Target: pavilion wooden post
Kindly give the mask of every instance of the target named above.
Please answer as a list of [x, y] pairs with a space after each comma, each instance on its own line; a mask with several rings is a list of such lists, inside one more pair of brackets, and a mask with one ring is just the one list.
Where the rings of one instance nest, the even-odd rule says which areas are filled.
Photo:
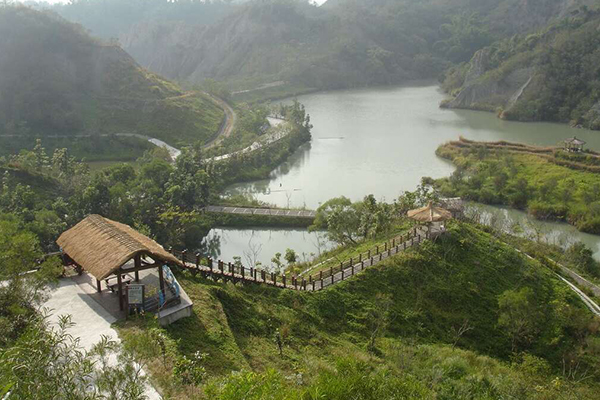
[[164, 285], [164, 281], [163, 270], [162, 266], [159, 266], [158, 268], [159, 280], [160, 291], [162, 292], [165, 300], [166, 302], [166, 295]]
[[101, 281], [97, 279], [96, 280], [97, 292], [100, 293], [101, 293]]
[[120, 310], [123, 311], [124, 309], [122, 291], [122, 284], [121, 271], [119, 270], [117, 271], [117, 275], [118, 293]]
[[141, 268], [141, 255], [139, 254], [134, 257], [134, 265], [136, 269], [135, 274], [135, 282], [139, 282], [139, 272], [137, 269], [137, 268]]

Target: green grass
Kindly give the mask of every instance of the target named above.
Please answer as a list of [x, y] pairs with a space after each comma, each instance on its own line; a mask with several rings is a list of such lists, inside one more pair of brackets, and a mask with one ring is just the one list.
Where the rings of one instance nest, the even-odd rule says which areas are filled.
[[[318, 293], [303, 293], [256, 285], [245, 286], [217, 283], [183, 273], [177, 278], [194, 302], [194, 314], [165, 328], [164, 332], [173, 344], [172, 362], [184, 355], [190, 357], [196, 352], [208, 354], [203, 363], [209, 383], [197, 389], [174, 383], [168, 363], [150, 362], [150, 371], [165, 393], [183, 398], [202, 391], [217, 399], [310, 398], [309, 393], [328, 393], [326, 399], [349, 398], [343, 388], [380, 382], [388, 388], [379, 393], [375, 387], [355, 389], [366, 391], [362, 399], [417, 398], [424, 393], [427, 398], [435, 394], [441, 398], [536, 398], [553, 399], [573, 385], [561, 376], [562, 360], [576, 355], [590, 375], [589, 389], [575, 385], [580, 398], [595, 398], [594, 388], [599, 379], [597, 345], [599, 339], [590, 314], [577, 297], [548, 270], [539, 263], [526, 258], [475, 226], [462, 223], [451, 223], [448, 235], [434, 242], [425, 242], [420, 248], [402, 253], [348, 280]], [[507, 291], [528, 287], [532, 291], [539, 316], [535, 340], [519, 350], [538, 357], [548, 370], [542, 374], [532, 373], [542, 390], [526, 384], [532, 377], [521, 369], [527, 363], [511, 366], [511, 340], [498, 322], [500, 312], [498, 298]], [[126, 343], [134, 343], [155, 321], [143, 319], [119, 324], [119, 333]], [[368, 346], [373, 330], [373, 322], [385, 317], [388, 326], [378, 336], [373, 349]], [[279, 353], [275, 338], [278, 330], [282, 336], [283, 357]], [[461, 337], [455, 333], [465, 323], [471, 328]], [[393, 397], [390, 393], [408, 388], [407, 396]], [[248, 383], [259, 392], [246, 393]], [[352, 380], [357, 376], [368, 376], [367, 380]], [[235, 375], [229, 373], [242, 370], [251, 372]], [[462, 350], [451, 348], [455, 341]]]
[[358, 245], [347, 245], [335, 247], [331, 250], [322, 253], [320, 256], [309, 263], [300, 263], [287, 268], [286, 273], [298, 274], [306, 270], [305, 277], [309, 275], [316, 276], [321, 271], [325, 271], [331, 268], [337, 268], [342, 261], [347, 267], [347, 263], [352, 257], [356, 262], [360, 254], [364, 254], [371, 250], [373, 254], [377, 246], [380, 246], [380, 251], [383, 251], [385, 242], [389, 239], [406, 233], [413, 225], [410, 221], [404, 219], [398, 221], [390, 230], [387, 234], [361, 241]]

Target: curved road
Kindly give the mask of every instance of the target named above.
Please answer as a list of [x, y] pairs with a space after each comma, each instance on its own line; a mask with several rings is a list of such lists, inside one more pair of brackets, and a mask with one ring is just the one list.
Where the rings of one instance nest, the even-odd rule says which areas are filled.
[[225, 113], [225, 118], [217, 135], [211, 140], [202, 147], [204, 149], [208, 149], [212, 147], [220, 142], [225, 138], [231, 135], [237, 121], [237, 116], [234, 110], [228, 103], [221, 99], [206, 92], [201, 92], [209, 97], [223, 109]]

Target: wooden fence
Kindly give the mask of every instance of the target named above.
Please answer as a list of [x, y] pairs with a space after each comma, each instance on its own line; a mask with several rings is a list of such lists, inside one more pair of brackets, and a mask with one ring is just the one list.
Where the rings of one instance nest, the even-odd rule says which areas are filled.
[[427, 227], [417, 227], [404, 234], [392, 239], [338, 265], [322, 271], [315, 275], [304, 277], [280, 275], [257, 268], [247, 267], [209, 258], [203, 260], [199, 254], [191, 254], [185, 250], [180, 252], [169, 249], [181, 262], [181, 266], [194, 273], [216, 281], [220, 280], [234, 282], [264, 284], [293, 290], [312, 291], [322, 290], [332, 285], [345, 280], [359, 273], [369, 267], [373, 266], [398, 253], [418, 245], [424, 240], [430, 237], [430, 232]]

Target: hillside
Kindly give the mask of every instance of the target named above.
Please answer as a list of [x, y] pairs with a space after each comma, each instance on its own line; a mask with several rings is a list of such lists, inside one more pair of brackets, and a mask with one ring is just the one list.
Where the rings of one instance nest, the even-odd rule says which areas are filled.
[[143, 69], [120, 46], [105, 43], [88, 35], [81, 26], [70, 23], [55, 15], [19, 6], [2, 6], [0, 12], [0, 136], [29, 137], [95, 135], [122, 133], [134, 133], [160, 138], [175, 145], [181, 143], [205, 142], [217, 132], [223, 118], [223, 111], [209, 99], [194, 93], [185, 93], [177, 86]]
[[600, 59], [600, 11], [584, 8], [568, 18], [532, 34], [518, 36], [498, 42], [476, 53], [471, 62], [448, 72], [443, 87], [454, 97], [442, 105], [453, 108], [467, 108], [497, 112], [501, 118], [523, 121], [540, 121], [569, 122], [573, 125], [600, 130], [600, 96], [598, 92], [600, 81], [598, 70]]
[[[120, 333], [126, 344], [147, 357], [154, 383], [166, 394], [173, 397], [224, 399], [301, 399], [318, 392], [326, 399], [461, 398], [559, 399], [571, 392], [573, 398], [595, 399], [599, 376], [597, 366], [599, 340], [592, 316], [573, 293], [540, 263], [531, 261], [472, 224], [451, 223], [448, 235], [437, 241], [392, 258], [380, 265], [322, 292], [301, 293], [260, 286], [233, 286], [183, 274], [178, 278], [194, 302], [194, 315], [163, 329], [154, 328], [154, 321], [144, 319], [120, 324]], [[588, 372], [587, 388], [562, 375], [563, 360]], [[509, 305], [514, 299], [522, 305], [512, 317], [520, 321], [522, 330], [510, 328]], [[148, 352], [157, 339], [163, 344], [164, 355]], [[279, 355], [277, 335], [282, 339], [282, 351]], [[194, 365], [202, 365], [202, 370], [194, 369]], [[513, 350], [521, 355], [511, 357]]]
[[424, 2], [379, 0], [360, 1], [341, 0], [316, 7], [300, 0], [258, 0], [235, 8], [216, 24], [196, 25], [185, 22], [148, 22], [139, 24], [120, 37], [121, 43], [141, 64], [170, 78], [200, 82], [207, 78], [229, 81], [232, 87], [249, 89], [265, 83], [283, 81], [312, 88], [322, 89], [396, 83], [410, 79], [435, 77], [452, 63], [468, 61], [476, 51], [498, 39], [544, 26], [550, 21], [568, 14], [570, 9], [591, 0], [546, 0], [542, 3], [517, 0], [492, 1], [454, 0], [450, 1], [428, 0]]
[[210, 1], [196, 0], [179, 1], [153, 0], [138, 1], [134, 0], [79, 0], [66, 3], [58, 3], [51, 5], [44, 4], [39, 6], [54, 11], [70, 21], [78, 23], [90, 30], [93, 35], [108, 39], [117, 38], [137, 24], [159, 20], [175, 22], [180, 21], [195, 24], [205, 25], [215, 23], [233, 9], [235, 3], [239, 3], [244, 0], [230, 1], [214, 0]]

